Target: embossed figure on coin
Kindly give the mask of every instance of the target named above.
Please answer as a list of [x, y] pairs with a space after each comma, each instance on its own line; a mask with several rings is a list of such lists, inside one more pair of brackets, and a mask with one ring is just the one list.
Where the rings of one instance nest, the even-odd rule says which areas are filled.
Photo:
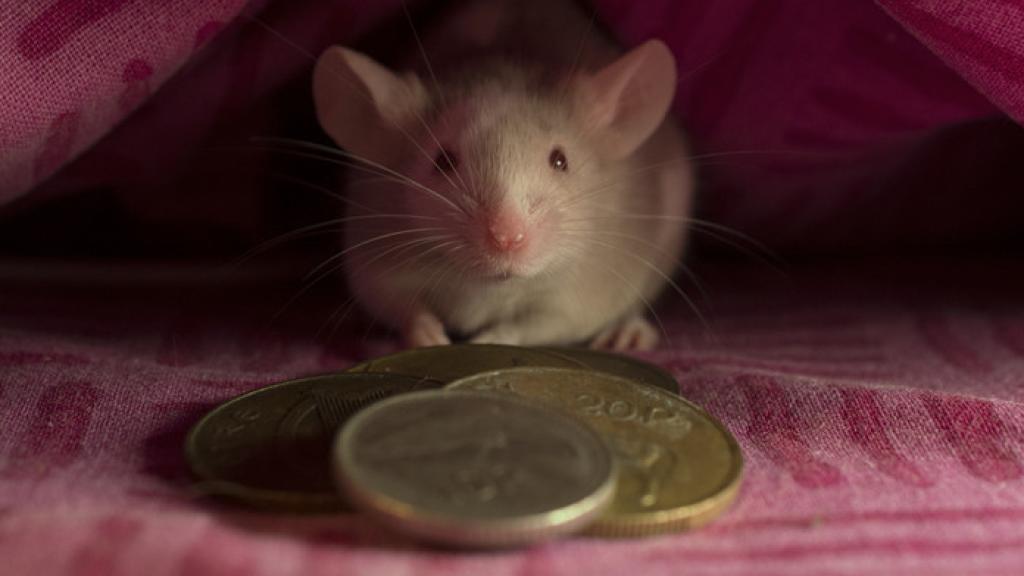
[[343, 504], [334, 487], [327, 460], [335, 432], [350, 416], [364, 407], [389, 396], [412, 391], [439, 387], [438, 383], [424, 378], [383, 374], [342, 374], [315, 377], [273, 385], [238, 397], [213, 410], [194, 426], [186, 442], [186, 456], [204, 491], [260, 506], [295, 511], [327, 512], [343, 508]]
[[421, 537], [451, 543], [486, 545], [520, 542], [577, 528], [600, 512], [612, 499], [614, 484], [614, 462], [608, 447], [585, 425], [557, 413], [504, 395], [467, 392], [421, 392], [393, 398], [362, 411], [344, 428], [335, 445], [335, 474], [354, 505], [371, 513], [393, 527]]
[[[458, 420], [429, 418], [427, 414], [410, 414], [405, 426], [388, 430], [379, 436], [367, 437], [357, 451], [367, 465], [373, 465], [401, 476], [415, 476], [419, 490], [431, 490], [438, 496], [456, 504], [482, 503], [498, 497], [513, 499], [544, 491], [552, 486], [571, 482], [584, 455], [569, 440], [526, 433], [502, 405], [487, 405], [482, 412], [463, 415]], [[471, 434], [457, 435], [454, 430], [469, 430]]]
[[240, 408], [230, 412], [227, 418], [214, 429], [213, 436], [214, 440], [209, 447], [210, 452], [223, 466], [230, 466], [237, 465], [245, 459], [246, 431], [257, 424], [262, 415], [261, 411], [250, 408]]
[[632, 476], [638, 480], [635, 486], [619, 485], [619, 499], [631, 498], [640, 508], [651, 508], [659, 504], [659, 494], [666, 482], [670, 482], [676, 459], [670, 450], [658, 442], [641, 439], [619, 434], [613, 438], [611, 444], [615, 454], [619, 457], [623, 467], [632, 471]]
[[727, 431], [700, 409], [675, 395], [602, 372], [554, 368], [517, 368], [476, 375], [449, 384], [446, 389], [491, 391], [522, 396], [560, 409], [585, 421], [601, 434], [612, 448], [620, 466], [616, 498], [609, 510], [593, 524], [592, 533], [604, 535], [630, 535], [662, 532], [695, 526], [708, 521], [732, 501], [738, 488], [742, 465], [739, 448]]
[[409, 384], [397, 379], [395, 383], [376, 382], [374, 387], [342, 386], [327, 384], [311, 387], [289, 411], [278, 427], [274, 445], [279, 464], [295, 475], [296, 484], [314, 486], [327, 491], [332, 485], [324, 461], [329, 451], [335, 433], [342, 424], [361, 409], [385, 398], [411, 390]]

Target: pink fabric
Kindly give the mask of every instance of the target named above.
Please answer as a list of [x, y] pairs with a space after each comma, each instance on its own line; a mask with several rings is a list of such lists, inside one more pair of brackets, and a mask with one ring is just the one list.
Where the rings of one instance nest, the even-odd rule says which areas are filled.
[[0, 17], [0, 30], [7, 41], [0, 53], [0, 68], [4, 69], [3, 100], [0, 140], [4, 153], [0, 161], [0, 175], [6, 200], [50, 176], [55, 170], [88, 147], [146, 99], [194, 53], [216, 34], [245, 4], [244, 0], [208, 2], [192, 1], [166, 3], [154, 10], [154, 2], [134, 2], [130, 0], [62, 0], [53, 2], [9, 3]]
[[[703, 172], [705, 217], [753, 235], [778, 249], [814, 251], [942, 242], [949, 235], [975, 240], [1013, 231], [1024, 173], [1012, 154], [1021, 145], [1019, 132], [980, 119], [1010, 117], [1020, 121], [1024, 112], [1024, 21], [1019, 3], [1006, 0], [881, 0], [876, 4], [855, 0], [790, 0], [652, 1], [598, 0], [599, 15], [627, 45], [655, 35], [666, 40], [676, 53], [682, 78], [676, 109], [692, 136]], [[162, 2], [135, 0], [67, 0], [24, 4], [7, 0], [0, 31], [12, 41], [0, 49], [4, 85], [0, 92], [0, 203], [26, 194], [37, 183], [36, 199], [100, 188], [118, 191], [122, 205], [140, 221], [220, 226], [234, 233], [255, 233], [274, 212], [266, 200], [267, 188], [282, 187], [264, 173], [273, 156], [247, 147], [248, 137], [287, 134], [298, 118], [309, 117], [308, 76], [313, 56], [330, 43], [351, 42], [397, 8], [397, 0], [370, 3], [318, 0], [245, 6], [242, 0], [210, 2]], [[274, 95], [288, 85], [295, 94], [286, 104]], [[145, 101], [147, 105], [125, 123], [114, 126]]]
[[1019, 382], [1024, 370], [1024, 272], [1008, 273], [1007, 261], [947, 261], [805, 268], [784, 281], [743, 267], [706, 270], [716, 309], [706, 334], [680, 305], [663, 310], [672, 345], [647, 357], [673, 372], [686, 396], [707, 407], [736, 434], [747, 460], [746, 478], [735, 506], [713, 525], [697, 532], [635, 540], [569, 539], [530, 549], [484, 554], [428, 550], [394, 538], [357, 516], [289, 518], [235, 509], [191, 497], [180, 447], [186, 430], [208, 408], [235, 395], [286, 378], [342, 368], [363, 357], [391, 351], [394, 344], [353, 321], [341, 327], [332, 341], [314, 339], [333, 300], [307, 300], [272, 324], [268, 321], [295, 288], [248, 276], [213, 287], [194, 280], [205, 275], [165, 269], [157, 279], [144, 271], [95, 277], [51, 273], [44, 289], [20, 279], [51, 270], [5, 268], [0, 289], [0, 563], [4, 574], [117, 576], [122, 574], [213, 575], [421, 574], [456, 575], [596, 574], [692, 575], [851, 574], [1024, 574], [1024, 391]]
[[[0, 573], [53, 575], [418, 574], [1024, 574], [1024, 387], [1024, 271], [1014, 259], [954, 259], [942, 246], [931, 260], [799, 267], [783, 282], [724, 265], [701, 267], [715, 301], [706, 333], [680, 304], [661, 311], [672, 340], [648, 358], [674, 371], [685, 394], [717, 415], [735, 432], [748, 459], [747, 479], [735, 508], [705, 531], [640, 540], [610, 541], [575, 538], [528, 550], [488, 554], [458, 554], [414, 547], [353, 516], [284, 518], [223, 507], [191, 497], [180, 446], [187, 427], [208, 408], [234, 395], [285, 378], [337, 369], [395, 348], [394, 342], [350, 321], [324, 341], [323, 318], [340, 301], [335, 293], [303, 299], [271, 324], [309, 261], [269, 267], [270, 276], [230, 276], [150, 265], [118, 272], [100, 265], [64, 270], [0, 257]], [[787, 253], [888, 249], [895, 245], [963, 245], [1010, 236], [1020, 227], [1024, 104], [1024, 19], [1019, 3], [1003, 0], [771, 0], [596, 0], [602, 19], [627, 45], [657, 35], [673, 46], [683, 78], [675, 108], [690, 132], [702, 167], [704, 217], [737, 228]], [[310, 120], [308, 86], [311, 57], [332, 42], [353, 42], [397, 10], [398, 2], [329, 1], [0, 0], [0, 203], [7, 203], [5, 226], [38, 207], [101, 192], [138, 231], [138, 241], [180, 246], [193, 236], [205, 254], [251, 245], [281, 221], [280, 187], [268, 176], [278, 156], [244, 147], [251, 136], [288, 134]], [[39, 243], [81, 220], [74, 209], [70, 220], [29, 227]], [[87, 222], [81, 241], [109, 234], [119, 244], [135, 243]], [[307, 202], [288, 188], [287, 207]]]

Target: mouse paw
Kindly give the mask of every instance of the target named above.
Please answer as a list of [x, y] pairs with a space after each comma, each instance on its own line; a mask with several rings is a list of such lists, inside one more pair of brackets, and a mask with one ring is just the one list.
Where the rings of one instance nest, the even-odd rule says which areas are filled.
[[470, 343], [481, 344], [492, 344], [517, 345], [521, 343], [521, 336], [515, 331], [501, 326], [497, 326], [486, 330], [477, 334], [470, 339]]
[[442, 322], [434, 315], [428, 312], [421, 312], [416, 314], [408, 321], [403, 332], [403, 338], [406, 344], [411, 347], [419, 347], [445, 345], [450, 344], [450, 340], [446, 333]]
[[645, 351], [653, 349], [659, 343], [659, 332], [644, 316], [636, 315], [628, 317], [598, 333], [589, 344], [591, 348], [618, 351], [634, 350]]

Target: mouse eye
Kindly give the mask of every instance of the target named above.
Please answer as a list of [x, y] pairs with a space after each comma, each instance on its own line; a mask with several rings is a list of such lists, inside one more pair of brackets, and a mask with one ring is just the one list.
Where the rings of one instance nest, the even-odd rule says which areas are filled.
[[568, 170], [568, 162], [565, 154], [561, 148], [556, 147], [551, 152], [549, 156], [549, 164], [553, 169], [564, 172]]
[[458, 166], [458, 158], [455, 153], [448, 149], [441, 148], [434, 160], [435, 169], [441, 173], [448, 174], [454, 172]]

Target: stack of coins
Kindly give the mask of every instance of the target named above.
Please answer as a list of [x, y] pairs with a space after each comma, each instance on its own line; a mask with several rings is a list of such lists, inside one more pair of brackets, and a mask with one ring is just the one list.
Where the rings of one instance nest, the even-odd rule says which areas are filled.
[[242, 395], [214, 409], [193, 426], [186, 441], [185, 452], [202, 492], [225, 497], [257, 507], [288, 512], [332, 512], [356, 510], [401, 533], [440, 544], [477, 547], [521, 545], [575, 532], [599, 536], [630, 537], [678, 531], [698, 527], [721, 514], [735, 498], [742, 474], [743, 458], [731, 434], [705, 411], [680, 397], [675, 379], [656, 366], [625, 356], [573, 348], [530, 348], [490, 345], [455, 345], [411, 350], [365, 362], [345, 372], [285, 382]]

